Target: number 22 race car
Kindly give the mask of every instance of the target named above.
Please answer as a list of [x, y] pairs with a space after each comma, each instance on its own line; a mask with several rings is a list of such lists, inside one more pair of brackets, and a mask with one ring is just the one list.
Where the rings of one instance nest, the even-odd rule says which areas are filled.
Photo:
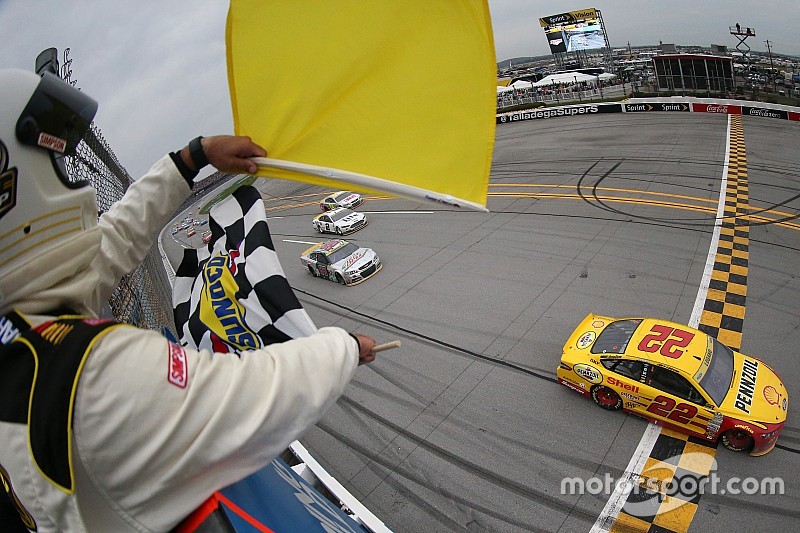
[[565, 344], [557, 374], [559, 383], [591, 399], [604, 409], [626, 411], [643, 417], [655, 423], [711, 441], [721, 440], [724, 446], [735, 451], [748, 451], [756, 457], [772, 450], [785, 423], [788, 407], [787, 390], [777, 374], [761, 360], [734, 351], [705, 333], [681, 324], [650, 318], [617, 319], [589, 314], [574, 331]]

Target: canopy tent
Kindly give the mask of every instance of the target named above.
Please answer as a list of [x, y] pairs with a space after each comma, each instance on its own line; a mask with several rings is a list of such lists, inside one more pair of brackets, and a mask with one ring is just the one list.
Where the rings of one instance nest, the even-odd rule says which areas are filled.
[[592, 75], [579, 72], [564, 72], [562, 73], [552, 74], [533, 84], [534, 87], [538, 87], [554, 85], [585, 82], [589, 84], [596, 84], [598, 80], [603, 81], [616, 78], [616, 75], [608, 73], [602, 73], [598, 75]]
[[523, 89], [530, 88], [534, 85], [529, 81], [523, 80], [518, 80], [508, 85], [513, 89]]
[[501, 93], [511, 92], [515, 90], [514, 87], [504, 86], [497, 86], [496, 90], [497, 94], [503, 94]]

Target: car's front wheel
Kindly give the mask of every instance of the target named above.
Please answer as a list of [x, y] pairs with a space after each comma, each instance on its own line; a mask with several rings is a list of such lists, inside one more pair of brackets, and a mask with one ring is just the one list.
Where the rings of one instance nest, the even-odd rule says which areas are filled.
[[342, 230], [341, 228], [337, 226], [335, 229], [335, 230], [338, 235], [342, 235]]
[[343, 285], [346, 285], [345, 281], [342, 275], [338, 273], [335, 275], [337, 282]]
[[601, 385], [594, 387], [591, 391], [591, 397], [596, 404], [605, 409], [614, 411], [619, 410], [622, 406], [622, 400], [616, 392], [605, 386]]
[[307, 265], [307, 267], [312, 276], [317, 277], [317, 274], [311, 265]]
[[746, 451], [750, 450], [754, 444], [753, 437], [747, 432], [739, 428], [734, 428], [727, 431], [721, 437], [723, 445], [730, 450], [737, 452]]

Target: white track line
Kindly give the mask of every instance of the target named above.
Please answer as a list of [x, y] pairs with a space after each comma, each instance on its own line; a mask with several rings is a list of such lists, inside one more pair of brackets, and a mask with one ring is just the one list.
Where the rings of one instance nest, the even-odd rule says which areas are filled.
[[294, 240], [290, 240], [284, 239], [283, 242], [291, 243], [306, 244], [308, 245], [319, 244], [319, 241], [315, 242], [311, 242]]
[[[594, 525], [589, 533], [607, 533], [615, 522], [629, 494], [636, 484], [643, 468], [661, 431], [660, 425], [649, 423], [623, 475], [616, 484], [614, 492], [610, 497]], [[717, 251], [721, 225], [723, 221], [730, 151], [731, 115], [728, 115], [728, 121], [726, 141], [726, 149], [718, 205], [717, 216], [704, 270], [689, 323], [690, 327], [697, 328], [701, 317], [709, 286]]]

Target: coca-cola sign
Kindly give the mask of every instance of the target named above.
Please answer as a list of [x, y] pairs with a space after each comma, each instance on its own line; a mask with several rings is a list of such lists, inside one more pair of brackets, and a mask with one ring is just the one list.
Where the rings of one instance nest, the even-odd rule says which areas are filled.
[[695, 103], [692, 107], [694, 112], [702, 112], [720, 114], [741, 114], [742, 110], [741, 106], [735, 105], [713, 103], [711, 104], [699, 104]]
[[765, 118], [788, 119], [788, 115], [787, 111], [767, 108], [754, 107], [745, 106], [743, 109], [743, 114]]

